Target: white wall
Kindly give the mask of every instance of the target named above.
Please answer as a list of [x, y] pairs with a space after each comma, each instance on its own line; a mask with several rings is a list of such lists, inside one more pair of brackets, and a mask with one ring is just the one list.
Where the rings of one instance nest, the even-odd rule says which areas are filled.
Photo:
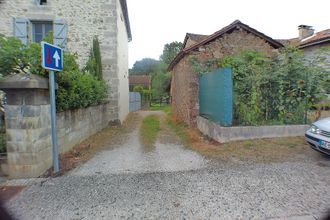
[[117, 17], [118, 15], [117, 24], [118, 31], [117, 33], [118, 35], [117, 40], [118, 38], [117, 47], [117, 60], [118, 64], [117, 64], [119, 84], [118, 88], [119, 92], [119, 98], [118, 102], [119, 106], [119, 118], [121, 122], [123, 122], [128, 114], [129, 112], [129, 93], [128, 70], [128, 38], [125, 23], [124, 17], [121, 9], [119, 0], [117, 0]]

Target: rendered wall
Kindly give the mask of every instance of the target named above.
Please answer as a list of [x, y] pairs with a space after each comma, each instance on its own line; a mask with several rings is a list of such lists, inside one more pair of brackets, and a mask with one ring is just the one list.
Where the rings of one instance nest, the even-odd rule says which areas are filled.
[[285, 137], [304, 136], [305, 132], [309, 127], [309, 125], [290, 125], [268, 126], [255, 126], [227, 127], [223, 127], [209, 120], [199, 116], [197, 118], [197, 126], [200, 131], [205, 135], [217, 141], [217, 142], [224, 143], [232, 141], [253, 139], [268, 138], [281, 137]]

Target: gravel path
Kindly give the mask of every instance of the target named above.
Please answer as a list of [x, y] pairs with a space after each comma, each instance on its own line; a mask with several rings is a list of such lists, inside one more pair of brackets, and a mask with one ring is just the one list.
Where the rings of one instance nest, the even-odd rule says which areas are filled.
[[[22, 220], [27, 219], [274, 219], [292, 218], [299, 219], [319, 219], [327, 210], [330, 206], [330, 159], [322, 156], [321, 161], [307, 159], [299, 162], [269, 163], [265, 164], [259, 163], [248, 164], [236, 163], [232, 161], [227, 163], [211, 161], [192, 151], [186, 149], [169, 129], [164, 128], [161, 133], [154, 149], [145, 150], [139, 142], [137, 129], [130, 133], [120, 148], [104, 149], [88, 162], [74, 170], [68, 175], [35, 183], [10, 201], [6, 205], [17, 218]], [[142, 117], [151, 114], [150, 112], [141, 112]], [[163, 113], [157, 112], [161, 117]]]

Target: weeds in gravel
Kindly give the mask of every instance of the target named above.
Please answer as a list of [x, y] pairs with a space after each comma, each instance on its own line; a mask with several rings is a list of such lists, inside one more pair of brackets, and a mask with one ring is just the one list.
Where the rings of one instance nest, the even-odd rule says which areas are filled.
[[[60, 155], [60, 164], [61, 170], [58, 175], [62, 175], [78, 166], [78, 165], [87, 161], [92, 158], [95, 154], [99, 152], [103, 149], [113, 149], [118, 146], [127, 139], [127, 135], [133, 130], [136, 129], [138, 123], [140, 119], [139, 115], [135, 113], [130, 113], [126, 119], [121, 125], [113, 126], [109, 126], [91, 136], [75, 146], [70, 151]], [[51, 168], [43, 176], [45, 177], [54, 175]]]
[[249, 160], [259, 162], [266, 162], [285, 161], [290, 159], [299, 158], [299, 155], [305, 155], [310, 156], [314, 153], [306, 143], [303, 137], [295, 137], [275, 138], [259, 139], [240, 141], [234, 141], [229, 143], [221, 144], [202, 135], [197, 129], [189, 128], [183, 123], [177, 122], [169, 112], [167, 119], [167, 125], [179, 136], [186, 146], [188, 148], [210, 158], [219, 159], [225, 161], [233, 157], [242, 160]]
[[153, 111], [160, 110], [164, 111], [167, 115], [168, 114], [171, 112], [171, 106], [169, 105], [165, 105], [161, 106], [157, 105], [151, 105], [149, 109]]
[[186, 129], [186, 125], [183, 123], [177, 122], [170, 116], [172, 115], [168, 115], [166, 119], [166, 121], [168, 125], [175, 133], [184, 143], [184, 144], [189, 145], [191, 144], [191, 140], [187, 134], [185, 130]]
[[149, 148], [153, 147], [156, 141], [158, 133], [160, 130], [160, 120], [159, 116], [155, 115], [151, 115], [146, 117], [145, 117], [142, 122], [142, 124], [140, 130], [140, 135], [141, 143], [142, 143], [144, 147]]

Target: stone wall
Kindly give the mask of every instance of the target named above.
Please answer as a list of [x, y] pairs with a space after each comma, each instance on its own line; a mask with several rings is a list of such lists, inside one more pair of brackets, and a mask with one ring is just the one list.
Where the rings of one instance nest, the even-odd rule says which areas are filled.
[[240, 29], [228, 34], [225, 34], [221, 37], [205, 45], [198, 48], [198, 51], [194, 51], [182, 58], [180, 62], [175, 65], [172, 71], [172, 80], [171, 89], [173, 113], [176, 118], [183, 121], [190, 126], [196, 126], [196, 118], [199, 114], [199, 79], [197, 74], [195, 73], [190, 61], [192, 57], [196, 57], [199, 61], [206, 61], [212, 59], [220, 59], [228, 55], [234, 55], [246, 50], [252, 50], [264, 53], [269, 56], [272, 56], [278, 52], [263, 39], [244, 30]]
[[[88, 59], [93, 37], [97, 35], [100, 39], [101, 45], [103, 48], [102, 54], [105, 59], [108, 56], [113, 58], [116, 54], [116, 40], [117, 34], [116, 21], [117, 17], [116, 10], [116, 0], [80, 1], [82, 0], [55, 0], [47, 1], [47, 5], [37, 5], [35, 0], [4, 0], [0, 8], [1, 17], [0, 24], [0, 33], [9, 36], [13, 36], [14, 34], [13, 26], [14, 18], [26, 18], [32, 21], [52, 21], [55, 19], [65, 19], [68, 23], [68, 49], [72, 52], [78, 54], [79, 63], [82, 68]], [[107, 49], [103, 47], [108, 46]]]
[[[49, 0], [46, 5], [37, 5], [35, 0], [3, 0], [0, 9], [0, 33], [10, 37], [14, 35], [13, 25], [14, 18], [23, 18], [32, 21], [53, 21], [56, 19], [64, 19], [68, 24], [68, 42], [67, 46], [69, 51], [77, 54], [79, 64], [82, 69], [88, 59], [93, 37], [98, 36], [100, 42], [103, 70], [103, 78], [111, 88], [109, 91], [109, 120], [114, 121], [120, 119], [122, 122], [128, 113], [128, 83], [127, 79], [128, 71], [128, 63], [118, 61], [118, 55], [123, 59], [127, 59], [128, 55], [128, 51], [127, 46], [128, 38], [125, 27], [125, 24], [120, 5], [119, 0], [99, 0], [95, 1], [89, 0]], [[125, 101], [127, 102], [122, 109], [119, 109], [119, 105]], [[32, 34], [32, 25], [29, 25], [30, 35]]]
[[109, 123], [108, 122], [108, 116], [107, 107], [105, 103], [100, 105], [94, 106], [83, 109], [70, 110], [63, 112], [57, 113], [57, 127], [58, 143], [61, 153], [66, 152], [70, 150], [77, 144], [106, 127]]
[[253, 126], [231, 127], [223, 127], [209, 120], [199, 116], [197, 118], [197, 126], [200, 131], [205, 135], [215, 140], [220, 143], [224, 143], [232, 141], [254, 139], [266, 138], [285, 137], [304, 136], [305, 132], [309, 127], [309, 125], [290, 125], [268, 126]]
[[322, 43], [324, 44], [319, 44], [317, 45], [304, 48], [302, 48], [302, 49], [304, 53], [306, 59], [307, 57], [307, 60], [312, 61], [318, 58], [323, 58], [325, 59], [319, 62], [318, 61], [318, 65], [326, 69], [330, 72], [330, 43]]

